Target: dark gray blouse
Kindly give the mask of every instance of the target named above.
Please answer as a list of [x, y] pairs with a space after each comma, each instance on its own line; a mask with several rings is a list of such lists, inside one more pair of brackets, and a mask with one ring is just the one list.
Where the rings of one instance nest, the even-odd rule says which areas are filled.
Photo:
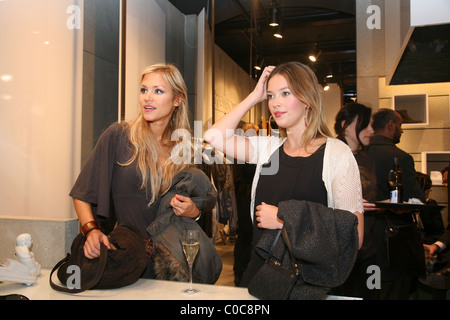
[[131, 157], [133, 153], [132, 146], [128, 139], [129, 123], [115, 123], [104, 131], [83, 168], [70, 193], [71, 197], [90, 203], [97, 215], [108, 217], [115, 213], [118, 222], [129, 222], [138, 228], [144, 237], [149, 238], [146, 229], [155, 219], [160, 199], [157, 199], [150, 207], [144, 190], [140, 189], [141, 181], [141, 175], [135, 162], [128, 166], [124, 166], [119, 163], [126, 163]]

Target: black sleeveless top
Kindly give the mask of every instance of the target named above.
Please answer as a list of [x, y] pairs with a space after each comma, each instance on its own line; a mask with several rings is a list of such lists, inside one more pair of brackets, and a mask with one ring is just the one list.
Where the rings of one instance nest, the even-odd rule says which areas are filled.
[[[322, 177], [324, 152], [326, 143], [317, 149], [315, 153], [307, 157], [291, 157], [284, 152], [283, 144], [278, 150], [279, 154], [279, 168], [277, 173], [273, 175], [261, 175], [259, 178], [255, 198], [255, 208], [263, 202], [271, 205], [278, 206], [279, 202], [293, 199], [317, 202], [327, 206], [327, 192]], [[253, 245], [256, 245], [261, 235], [262, 229], [257, 227], [256, 219], [254, 219], [253, 238]], [[262, 167], [270, 166], [270, 163]], [[273, 154], [270, 159], [272, 162]]]

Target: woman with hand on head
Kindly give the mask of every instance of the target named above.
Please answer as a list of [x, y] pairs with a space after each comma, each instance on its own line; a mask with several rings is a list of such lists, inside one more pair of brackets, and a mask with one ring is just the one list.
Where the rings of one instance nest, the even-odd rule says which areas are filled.
[[[360, 247], [363, 239], [363, 205], [358, 167], [349, 147], [340, 140], [332, 138], [324, 117], [320, 86], [315, 75], [309, 67], [297, 62], [289, 62], [276, 67], [271, 66], [265, 68], [253, 92], [238, 105], [212, 126], [204, 135], [204, 140], [214, 147], [235, 158], [257, 164], [252, 190], [251, 212], [254, 223], [253, 238], [254, 247], [265, 229], [281, 229], [286, 222], [278, 217], [279, 203], [289, 200], [304, 200], [321, 204], [329, 208], [346, 210], [354, 214], [358, 220], [357, 230]], [[280, 137], [271, 136], [245, 137], [235, 135], [234, 130], [243, 116], [255, 105], [267, 98], [269, 110], [280, 130]], [[253, 251], [250, 263], [243, 280], [243, 285], [249, 281], [254, 274], [265, 261]]]
[[[92, 259], [100, 255], [100, 242], [111, 248], [108, 238], [101, 230], [94, 218], [94, 211], [98, 216], [109, 217], [113, 211], [118, 222], [129, 222], [139, 230], [144, 238], [149, 237], [145, 229], [155, 220], [161, 196], [171, 188], [173, 177], [189, 165], [180, 162], [178, 153], [172, 151], [176, 146], [184, 150], [191, 149], [191, 141], [186, 139], [172, 142], [171, 135], [177, 129], [191, 131], [189, 123], [186, 85], [179, 70], [173, 65], [158, 64], [147, 67], [142, 74], [139, 101], [139, 114], [134, 121], [113, 124], [103, 132], [72, 189], [70, 195], [73, 199], [74, 207], [86, 238], [84, 249], [86, 257]], [[176, 215], [194, 218], [199, 217], [199, 210], [191, 199], [177, 194], [170, 203]], [[147, 269], [143, 277], [154, 278], [151, 255], [151, 243], [147, 238], [148, 258]]]

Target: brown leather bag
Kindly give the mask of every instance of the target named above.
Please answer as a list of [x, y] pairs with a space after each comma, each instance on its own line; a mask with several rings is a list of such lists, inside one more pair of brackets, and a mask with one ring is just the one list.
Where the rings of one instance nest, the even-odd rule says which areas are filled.
[[[101, 253], [99, 257], [94, 259], [89, 259], [85, 257], [83, 247], [86, 239], [83, 235], [79, 234], [74, 240], [71, 247], [71, 252], [63, 259], [57, 263], [51, 272], [49, 281], [51, 286], [54, 290], [72, 293], [77, 293], [92, 289], [106, 289], [117, 288], [129, 285], [137, 281], [145, 270], [147, 263], [147, 259], [145, 251], [145, 242], [138, 230], [128, 223], [122, 223], [115, 228], [109, 235], [109, 240], [115, 249], [108, 250], [106, 246], [101, 243]], [[80, 286], [72, 285], [68, 286], [68, 280], [75, 273], [69, 266], [75, 266], [79, 267], [80, 273]], [[57, 278], [64, 286], [59, 285], [53, 282], [52, 275], [57, 270]]]

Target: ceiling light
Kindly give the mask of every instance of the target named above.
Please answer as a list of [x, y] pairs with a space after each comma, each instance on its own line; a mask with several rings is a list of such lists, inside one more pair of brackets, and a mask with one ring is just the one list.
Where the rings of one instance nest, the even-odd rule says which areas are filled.
[[277, 9], [278, 8], [274, 7], [272, 9], [272, 16], [271, 20], [269, 24], [271, 27], [275, 27], [279, 26], [279, 24], [277, 18]]
[[324, 91], [328, 91], [330, 88], [327, 78], [328, 77], [325, 77], [322, 83], [323, 89]]
[[282, 27], [280, 24], [277, 29], [274, 33], [274, 35], [273, 33], [274, 37], [279, 38], [279, 39], [283, 38], [282, 31], [281, 33]]
[[316, 62], [319, 57], [321, 53], [321, 51], [320, 51], [317, 53], [315, 52], [310, 55], [309, 56], [310, 61], [315, 62]]
[[321, 53], [321, 51], [317, 49], [317, 43], [315, 43], [313, 48], [308, 58], [309, 58], [310, 61], [315, 62], [316, 62], [319, 57]]
[[264, 61], [266, 59], [259, 57], [259, 54], [256, 58], [255, 65], [254, 64], [254, 69], [258, 70], [262, 70], [262, 65], [263, 67]]

